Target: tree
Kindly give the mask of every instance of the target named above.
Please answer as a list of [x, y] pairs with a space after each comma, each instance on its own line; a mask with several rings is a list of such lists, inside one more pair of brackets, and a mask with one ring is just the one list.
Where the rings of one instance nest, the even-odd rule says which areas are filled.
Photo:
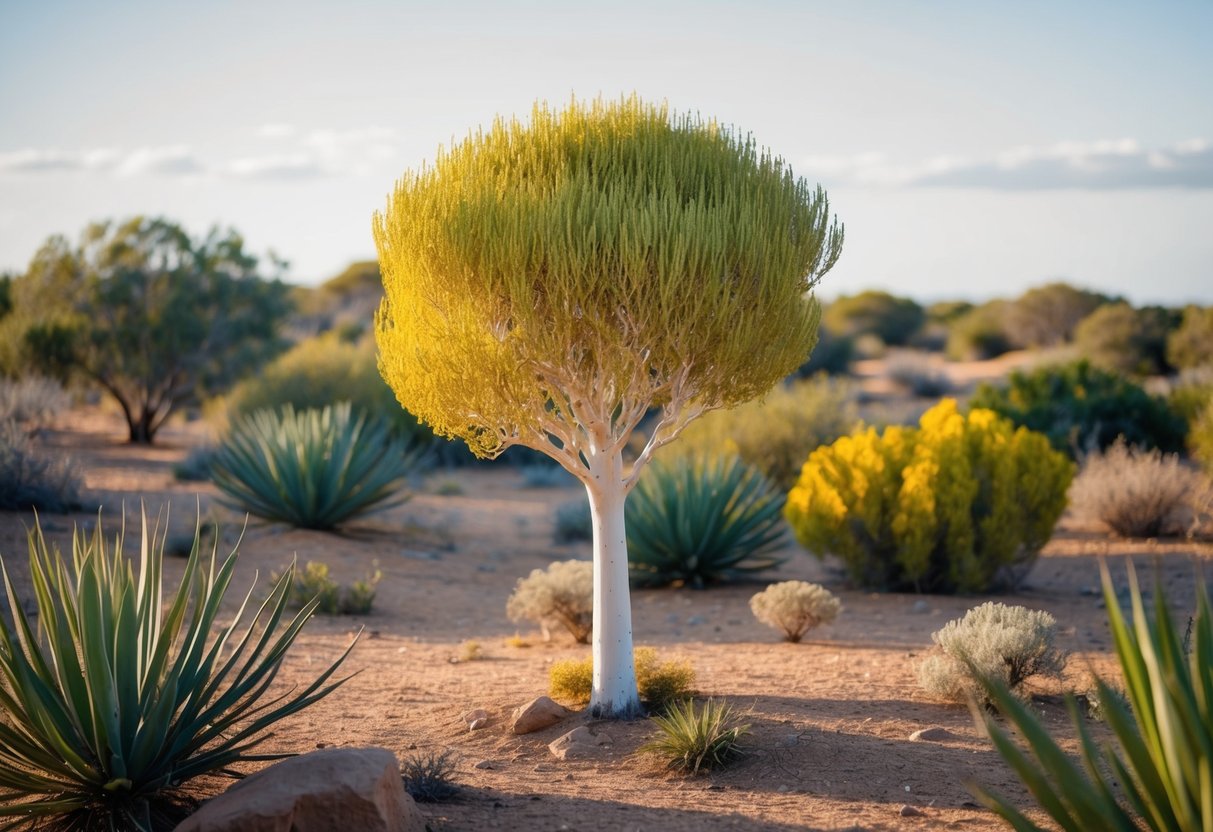
[[1071, 340], [1077, 324], [1100, 306], [1114, 301], [1106, 295], [1074, 287], [1063, 282], [1055, 282], [1028, 290], [1007, 307], [1006, 328], [1016, 346], [1029, 347], [1054, 346]]
[[848, 338], [853, 338], [865, 334], [875, 334], [887, 346], [905, 346], [922, 326], [926, 319], [924, 309], [912, 299], [898, 297], [883, 291], [869, 290], [853, 296], [840, 296], [825, 309], [824, 320], [831, 331]]
[[263, 279], [257, 272], [258, 260], [244, 250], [243, 239], [233, 231], [212, 230], [205, 238], [193, 240], [181, 227], [167, 220], [136, 217], [121, 224], [103, 223], [88, 226], [75, 250], [61, 244], [44, 248], [50, 267], [42, 270], [66, 280], [77, 299], [74, 318], [34, 325], [26, 333], [27, 345], [45, 368], [54, 371], [70, 355], [70, 366], [98, 384], [118, 402], [128, 423], [130, 442], [149, 443], [174, 411], [205, 393], [217, 391], [252, 370], [280, 348], [274, 333], [289, 309], [286, 286], [281, 281]]
[[1189, 305], [1184, 309], [1180, 325], [1168, 337], [1166, 348], [1168, 362], [1173, 366], [1180, 369], [1187, 369], [1213, 364], [1213, 306], [1207, 307]]
[[[433, 165], [405, 174], [373, 224], [386, 293], [376, 321], [381, 370], [402, 404], [442, 435], [462, 438], [482, 458], [519, 444], [549, 455], [586, 485], [593, 517], [594, 580], [592, 713], [625, 718], [639, 711], [634, 666], [623, 502], [654, 453], [701, 413], [753, 399], [801, 364], [814, 345], [821, 308], [809, 292], [839, 256], [843, 229], [830, 221], [825, 194], [795, 177], [782, 160], [717, 124], [641, 102], [636, 96], [615, 102], [572, 103], [560, 112], [536, 104], [529, 123], [502, 119], [438, 155]], [[652, 407], [657, 413], [643, 450], [627, 465], [623, 455], [630, 436]]]
[[1079, 354], [1087, 358], [1095, 365], [1124, 374], [1141, 376], [1167, 373], [1169, 366], [1166, 357], [1167, 334], [1178, 325], [1178, 313], [1161, 307], [1152, 306], [1135, 309], [1125, 301], [1099, 307], [1079, 323], [1074, 331], [1074, 340]]

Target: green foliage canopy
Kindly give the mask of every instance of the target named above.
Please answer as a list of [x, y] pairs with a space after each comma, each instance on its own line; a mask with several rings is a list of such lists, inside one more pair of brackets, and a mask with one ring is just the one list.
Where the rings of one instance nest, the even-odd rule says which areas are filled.
[[828, 306], [824, 315], [824, 323], [834, 332], [847, 337], [854, 337], [868, 333], [875, 334], [885, 345], [906, 345], [925, 322], [926, 314], [922, 307], [911, 299], [895, 296], [883, 291], [869, 290], [853, 296], [842, 296]]
[[489, 457], [516, 443], [557, 455], [570, 470], [582, 468], [578, 452], [619, 449], [650, 407], [662, 407], [650, 450], [673, 437], [686, 422], [705, 410], [735, 405], [756, 396], [801, 364], [815, 342], [820, 310], [810, 291], [839, 255], [843, 229], [830, 221], [825, 193], [796, 178], [782, 160], [717, 124], [633, 98], [572, 104], [558, 111], [536, 104], [528, 123], [503, 119], [439, 154], [433, 164], [403, 176], [373, 226], [387, 293], [376, 321], [381, 370], [402, 404], [443, 435], [463, 437], [476, 454]]

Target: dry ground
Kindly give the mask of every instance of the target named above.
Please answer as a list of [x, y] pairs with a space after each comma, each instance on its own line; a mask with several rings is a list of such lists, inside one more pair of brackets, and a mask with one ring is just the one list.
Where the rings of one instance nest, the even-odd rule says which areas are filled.
[[[727, 697], [747, 713], [754, 730], [743, 761], [709, 777], [666, 776], [634, 752], [652, 732], [644, 721], [600, 725], [614, 741], [608, 758], [599, 763], [557, 763], [545, 746], [579, 720], [521, 738], [507, 732], [510, 709], [545, 691], [549, 663], [588, 652], [558, 632], [549, 644], [524, 625], [528, 648], [505, 645], [518, 628], [505, 618], [505, 602], [517, 578], [556, 559], [589, 556], [588, 544], [552, 544], [552, 509], [579, 494], [576, 488], [528, 489], [509, 468], [434, 473], [409, 503], [336, 535], [252, 523], [243, 537], [237, 590], [290, 560], [324, 560], [340, 580], [358, 579], [378, 565], [384, 575], [372, 614], [363, 618], [315, 618], [286, 661], [280, 685], [302, 684], [342, 650], [359, 627], [367, 628], [347, 664], [356, 673], [339, 692], [280, 726], [269, 747], [290, 752], [336, 745], [380, 745], [404, 757], [417, 751], [451, 749], [457, 756], [462, 796], [448, 803], [421, 806], [434, 830], [1000, 829], [993, 816], [975, 804], [965, 785], [972, 778], [1022, 799], [1025, 794], [977, 731], [967, 710], [930, 701], [916, 689], [914, 669], [936, 629], [980, 599], [869, 593], [847, 588], [838, 574], [790, 544], [787, 563], [770, 579], [802, 578], [823, 582], [841, 596], [845, 608], [837, 623], [801, 645], [788, 645], [754, 620], [747, 605], [759, 582], [706, 590], [637, 591], [633, 597], [636, 641], [692, 661], [702, 694]], [[1074, 651], [1064, 683], [1083, 690], [1093, 666], [1111, 673], [1110, 645], [1098, 588], [1098, 557], [1108, 556], [1123, 581], [1123, 558], [1130, 555], [1148, 581], [1152, 563], [1177, 606], [1191, 608], [1194, 562], [1210, 560], [1213, 546], [1182, 541], [1120, 541], [1064, 523], [1019, 592], [1002, 600], [1050, 610], [1062, 624], [1064, 644]], [[96, 410], [67, 414], [45, 440], [79, 461], [90, 499], [102, 504], [108, 527], [144, 502], [153, 515], [171, 502], [173, 529], [192, 529], [196, 502], [225, 519], [224, 542], [234, 543], [241, 520], [215, 506], [212, 486], [174, 482], [170, 467], [205, 436], [197, 427], [170, 428], [155, 449], [127, 447], [119, 420]], [[22, 580], [27, 514], [0, 513], [0, 552]], [[1041, 690], [1038, 702], [1047, 720], [1062, 731], [1066, 718], [1054, 687]], [[74, 523], [92, 522], [94, 514], [43, 518], [51, 537], [66, 543]], [[958, 736], [943, 743], [909, 742], [912, 731], [939, 724]], [[469, 733], [461, 715], [480, 706], [492, 715], [488, 728]], [[481, 661], [453, 662], [462, 641], [478, 640], [486, 657]], [[915, 818], [898, 814], [906, 804], [922, 810]], [[440, 497], [439, 483], [463, 493]], [[170, 559], [170, 580], [181, 571]]]

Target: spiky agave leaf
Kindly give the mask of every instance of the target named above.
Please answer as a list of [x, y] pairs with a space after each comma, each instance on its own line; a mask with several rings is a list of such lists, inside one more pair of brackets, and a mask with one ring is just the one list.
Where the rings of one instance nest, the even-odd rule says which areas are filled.
[[723, 766], [741, 754], [738, 741], [749, 732], [750, 725], [742, 723], [728, 703], [711, 698], [698, 707], [692, 699], [673, 702], [664, 713], [652, 718], [660, 732], [658, 738], [640, 747], [640, 752], [656, 754], [665, 758], [668, 767], [693, 774]]
[[219, 622], [219, 613], [237, 561], [237, 548], [219, 562], [216, 545], [205, 555], [196, 539], [178, 589], [165, 601], [162, 571], [164, 538], [142, 516], [138, 571], [124, 552], [125, 529], [108, 541], [99, 520], [93, 532], [75, 531], [70, 565], [36, 525], [28, 534], [30, 573], [37, 607], [38, 631], [30, 623], [4, 561], [0, 559], [12, 626], [0, 615], [0, 818], [28, 818], [91, 812], [118, 828], [148, 828], [151, 799], [201, 774], [222, 771], [237, 761], [275, 759], [288, 755], [252, 753], [273, 724], [326, 696], [346, 680], [329, 681], [354, 644], [302, 691], [290, 691], [262, 701], [315, 604], [308, 604], [289, 620], [283, 620], [294, 565], [275, 582], [267, 598], [255, 605], [252, 586], [229, 623]]
[[[1113, 830], [1178, 830], [1182, 832], [1213, 832], [1213, 629], [1207, 585], [1198, 580], [1197, 608], [1191, 649], [1188, 653], [1159, 586], [1153, 616], [1146, 612], [1131, 563], [1128, 572], [1133, 620], [1125, 620], [1107, 566], [1101, 565], [1104, 597], [1129, 702], [1126, 707], [1103, 680], [1097, 682], [1099, 701], [1107, 703], [1106, 720], [1113, 733], [1113, 742], [1100, 746], [1092, 739], [1072, 698], [1068, 705], [1080, 742], [1079, 761], [1068, 758], [1030, 710], [1001, 684], [985, 681], [992, 702], [1011, 724], [1024, 745], [1015, 742], [989, 715], [981, 715], [998, 752], [1013, 768], [1046, 813], [1064, 830], [1108, 829]], [[1040, 829], [1007, 799], [979, 787], [974, 789], [980, 800], [1019, 830]]]
[[361, 416], [353, 417], [348, 401], [333, 406], [296, 412], [289, 403], [280, 411], [258, 410], [237, 424], [213, 456], [212, 475], [227, 504], [268, 520], [283, 521], [302, 528], [330, 529], [353, 517], [398, 506], [412, 496], [402, 489], [404, 480], [421, 466], [423, 453], [393, 438], [386, 423]]
[[629, 497], [627, 505], [627, 542], [633, 582], [638, 585], [658, 586], [680, 581], [696, 588], [740, 574], [772, 568], [783, 561], [767, 554], [782, 545], [784, 533], [782, 522], [783, 495], [757, 470], [734, 456], [692, 456], [654, 464]]

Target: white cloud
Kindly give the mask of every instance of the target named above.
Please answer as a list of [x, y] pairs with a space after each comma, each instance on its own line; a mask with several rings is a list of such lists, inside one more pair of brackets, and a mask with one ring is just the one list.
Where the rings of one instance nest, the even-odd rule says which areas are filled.
[[14, 151], [0, 153], [0, 172], [43, 172], [85, 170], [96, 170], [112, 168], [121, 156], [116, 150], [101, 148], [77, 151], [65, 151], [54, 149], [36, 149], [28, 148]]
[[323, 167], [312, 155], [305, 153], [296, 153], [242, 158], [234, 160], [221, 169], [222, 173], [237, 178], [248, 179], [293, 180], [313, 178], [325, 175]]
[[259, 127], [256, 133], [259, 137], [270, 139], [290, 138], [296, 135], [296, 128], [292, 125], [280, 123], [269, 123]]
[[811, 178], [820, 178], [832, 184], [888, 187], [911, 186], [1008, 190], [1181, 188], [1202, 189], [1213, 188], [1213, 147], [1204, 139], [1190, 139], [1165, 148], [1145, 148], [1131, 138], [1085, 142], [1060, 142], [1046, 147], [1022, 146], [1007, 149], [988, 158], [976, 159], [958, 156], [941, 156], [915, 163], [894, 162], [882, 153], [865, 153], [843, 157], [808, 157], [801, 161], [800, 172]]
[[121, 176], [133, 176], [150, 174], [169, 176], [186, 176], [202, 174], [206, 169], [204, 164], [197, 159], [190, 148], [185, 145], [139, 148], [126, 155], [117, 165], [116, 173]]

